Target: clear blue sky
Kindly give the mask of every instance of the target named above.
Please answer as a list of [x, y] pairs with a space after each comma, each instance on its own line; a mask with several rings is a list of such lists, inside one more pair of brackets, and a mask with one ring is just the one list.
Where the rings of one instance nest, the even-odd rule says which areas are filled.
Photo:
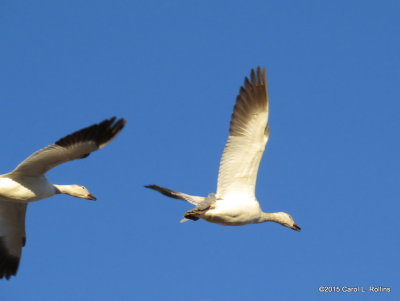
[[[61, 195], [29, 205], [27, 217], [27, 240], [18, 275], [10, 281], [0, 281], [0, 299], [6, 301], [152, 300], [231, 301], [254, 300], [335, 300], [346, 298], [365, 300], [399, 300], [399, 268], [400, 154], [400, 41], [399, 1], [166, 1], [93, 1], [9, 1], [0, 2], [0, 90], [2, 135], [1, 172], [7, 173], [31, 153], [76, 130], [115, 115], [126, 118], [128, 123], [121, 135], [108, 146], [86, 159], [69, 163], [52, 170], [48, 175], [55, 184], [84, 184], [98, 199], [97, 203]], [[200, 221], [180, 224], [183, 213], [192, 206], [143, 188], [144, 184], [157, 184], [195, 195], [205, 195], [215, 191], [219, 160], [228, 134], [228, 126], [236, 94], [249, 70], [259, 65], [266, 66], [269, 84], [271, 137], [259, 171], [257, 195], [264, 211], [288, 211], [302, 228], [301, 233], [270, 223], [240, 227], [224, 227]], [[372, 286], [392, 287], [390, 294], [323, 294], [318, 292], [319, 286]]]

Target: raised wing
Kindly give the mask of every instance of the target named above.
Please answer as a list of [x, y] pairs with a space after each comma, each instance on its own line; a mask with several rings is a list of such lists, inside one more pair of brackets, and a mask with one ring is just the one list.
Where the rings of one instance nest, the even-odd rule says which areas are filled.
[[73, 160], [84, 158], [90, 155], [90, 153], [99, 149], [108, 144], [111, 140], [117, 136], [124, 126], [126, 122], [123, 118], [118, 120], [114, 117], [97, 124], [93, 125], [75, 132], [42, 149], [34, 153], [16, 167], [11, 174], [15, 174], [27, 176], [39, 176], [44, 174], [49, 170], [60, 164]]
[[258, 67], [256, 71], [251, 70], [250, 79], [246, 78], [237, 98], [230, 124], [230, 133], [220, 164], [218, 179], [217, 198], [232, 199], [255, 199], [255, 188], [258, 169], [269, 135], [269, 129], [267, 124], [269, 108], [265, 69]]
[[20, 260], [22, 248], [25, 244], [26, 239], [25, 228], [25, 219], [27, 204], [7, 202], [0, 202], [0, 279], [3, 278], [9, 279], [11, 276], [16, 275]]

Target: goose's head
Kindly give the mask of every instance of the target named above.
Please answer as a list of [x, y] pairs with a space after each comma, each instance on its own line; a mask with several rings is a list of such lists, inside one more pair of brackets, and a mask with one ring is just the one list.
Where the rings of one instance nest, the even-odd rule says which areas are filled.
[[72, 185], [53, 185], [57, 188], [57, 193], [67, 194], [76, 197], [91, 200], [96, 200], [96, 197], [93, 196], [85, 186], [79, 185], [74, 184]]
[[292, 229], [298, 231], [302, 230], [301, 229], [295, 222], [291, 215], [287, 213], [283, 212], [278, 212], [280, 219], [279, 223], [284, 226]]
[[73, 184], [75, 185], [70, 185], [73, 190], [74, 190], [74, 194], [70, 194], [76, 197], [91, 200], [96, 200], [96, 197], [95, 197], [91, 194], [87, 188], [81, 185], [79, 185]]
[[271, 221], [276, 222], [284, 226], [292, 229], [298, 231], [302, 230], [301, 229], [295, 222], [292, 217], [288, 213], [282, 212], [278, 212], [274, 213], [264, 213], [261, 222]]

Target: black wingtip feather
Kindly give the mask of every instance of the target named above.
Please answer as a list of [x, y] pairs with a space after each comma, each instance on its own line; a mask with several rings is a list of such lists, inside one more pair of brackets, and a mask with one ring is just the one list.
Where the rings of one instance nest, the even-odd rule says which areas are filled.
[[0, 279], [4, 278], [8, 280], [11, 276], [15, 276], [17, 272], [19, 266], [20, 258], [16, 256], [10, 255], [6, 248], [2, 238], [0, 236]]
[[[91, 140], [95, 142], [99, 148], [104, 146], [109, 143], [112, 139], [116, 137], [126, 124], [126, 120], [122, 119], [116, 120], [116, 116], [106, 120], [102, 122], [85, 128], [71, 134], [58, 140], [55, 144], [60, 145], [58, 146], [66, 147], [72, 144], [79, 143], [79, 142]], [[90, 154], [86, 154], [81, 157], [84, 158]]]
[[143, 187], [155, 190], [166, 196], [177, 199], [181, 199], [182, 200], [183, 198], [178, 196], [176, 191], [171, 190], [157, 185], [146, 185]]
[[[230, 127], [230, 135], [242, 135], [241, 129], [241, 125], [246, 122], [246, 116], [250, 116], [253, 114], [253, 110], [257, 111], [261, 109], [262, 110], [266, 110], [268, 105], [267, 94], [266, 73], [266, 69], [261, 67], [257, 67], [256, 69], [250, 69], [250, 75], [244, 79], [244, 84], [240, 87], [239, 91], [231, 118]], [[235, 118], [234, 119], [235, 115], [242, 115], [242, 118]]]

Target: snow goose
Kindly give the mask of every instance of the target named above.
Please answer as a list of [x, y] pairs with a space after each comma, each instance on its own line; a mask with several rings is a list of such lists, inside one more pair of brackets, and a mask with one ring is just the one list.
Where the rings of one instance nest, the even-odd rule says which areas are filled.
[[86, 158], [90, 153], [103, 147], [119, 134], [125, 124], [125, 120], [113, 117], [98, 124], [93, 125], [75, 132], [40, 150], [34, 153], [21, 163], [11, 172], [0, 176], [0, 278], [8, 279], [17, 273], [22, 250], [26, 240], [25, 225], [25, 218], [27, 203], [40, 200], [61, 193], [84, 199], [97, 200], [83, 185], [58, 185], [50, 183], [45, 176], [46, 172], [60, 164], [77, 159]]
[[186, 212], [182, 221], [203, 219], [209, 222], [227, 226], [237, 226], [272, 221], [300, 232], [300, 227], [296, 224], [291, 216], [285, 212], [267, 213], [263, 212], [255, 196], [255, 188], [258, 169], [269, 135], [268, 119], [269, 107], [265, 69], [259, 67], [256, 71], [251, 70], [250, 79], [246, 77], [244, 83], [239, 92], [231, 119], [229, 136], [220, 164], [216, 194], [210, 194], [206, 197], [188, 195], [155, 185], [144, 186], [173, 198], [184, 200], [197, 207]]

